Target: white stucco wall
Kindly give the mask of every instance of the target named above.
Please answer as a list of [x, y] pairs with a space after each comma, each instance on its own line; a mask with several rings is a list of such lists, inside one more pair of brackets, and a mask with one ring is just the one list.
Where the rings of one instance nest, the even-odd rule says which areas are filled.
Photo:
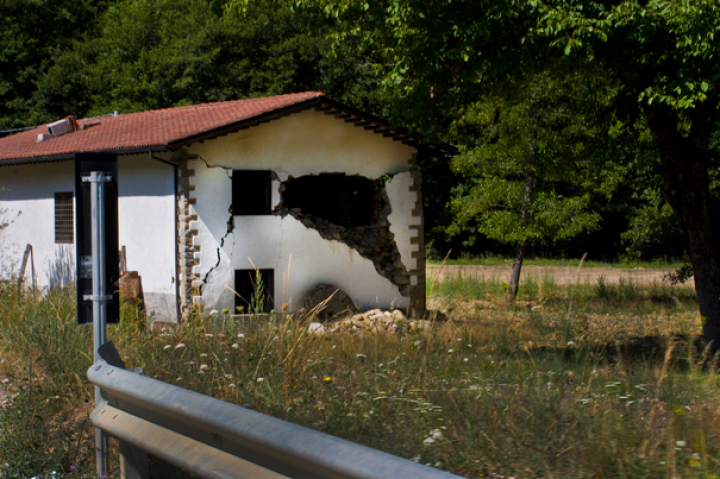
[[[174, 318], [176, 309], [175, 276], [175, 223], [174, 168], [150, 159], [145, 155], [120, 156], [118, 165], [119, 207], [119, 244], [127, 246], [127, 269], [139, 271], [142, 278], [147, 310], [163, 318]], [[54, 196], [55, 192], [74, 192], [74, 161], [58, 162], [0, 167], [0, 188], [8, 190], [0, 195], [0, 210], [6, 210], [5, 217], [12, 223], [0, 233], [0, 267], [6, 275], [19, 268], [26, 245], [32, 243], [39, 286], [52, 287], [74, 282], [75, 264], [75, 244], [55, 245]]]
[[405, 265], [410, 269], [413, 264], [408, 226], [415, 221], [410, 214], [418, 196], [409, 190], [411, 160], [414, 148], [314, 110], [308, 110], [190, 147], [188, 152], [201, 158], [188, 163], [188, 168], [193, 169], [196, 201], [192, 211], [199, 217], [193, 225], [199, 232], [193, 243], [200, 246], [200, 282], [205, 306], [212, 309], [233, 308], [234, 269], [275, 269], [275, 308], [279, 310], [285, 302], [294, 310], [302, 307], [308, 290], [321, 283], [333, 284], [343, 289], [362, 307], [407, 307], [410, 299], [402, 296], [397, 286], [377, 273], [373, 263], [343, 243], [323, 239], [316, 230], [307, 228], [291, 216], [233, 216], [234, 230], [227, 232], [232, 191], [231, 175], [233, 169], [273, 170], [280, 180], [273, 181], [273, 203], [278, 204], [280, 181], [311, 174], [341, 173], [377, 179], [388, 173], [397, 174], [387, 188], [392, 210], [389, 220]]
[[408, 270], [413, 270], [417, 268], [417, 259], [412, 257], [412, 253], [419, 250], [419, 245], [410, 243], [412, 233], [410, 226], [421, 225], [421, 218], [410, 214], [416, 203], [416, 194], [410, 191], [413, 181], [410, 172], [404, 172], [394, 176], [390, 182], [386, 184], [386, 189], [392, 208], [392, 212], [388, 218], [390, 225], [390, 229], [393, 234], [401, 256], [401, 260]]

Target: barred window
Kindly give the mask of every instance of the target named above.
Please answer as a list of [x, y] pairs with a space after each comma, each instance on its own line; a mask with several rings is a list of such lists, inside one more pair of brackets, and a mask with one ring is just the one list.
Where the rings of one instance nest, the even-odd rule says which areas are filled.
[[73, 196], [73, 192], [59, 192], [55, 194], [55, 244], [74, 244], [74, 219]]

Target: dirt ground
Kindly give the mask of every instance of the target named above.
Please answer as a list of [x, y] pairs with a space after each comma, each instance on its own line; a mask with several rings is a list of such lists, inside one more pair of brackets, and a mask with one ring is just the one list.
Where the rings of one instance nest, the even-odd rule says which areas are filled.
[[[634, 268], [630, 269], [594, 267], [583, 267], [579, 269], [575, 266], [562, 267], [558, 266], [547, 266], [527, 265], [522, 268], [522, 276], [534, 276], [538, 278], [543, 278], [547, 275], [552, 276], [557, 284], [568, 284], [578, 282], [582, 283], [586, 282], [595, 283], [602, 275], [607, 283], [618, 283], [622, 279], [640, 284], [651, 284], [655, 282], [661, 283], [665, 275], [674, 270], [666, 269], [654, 269]], [[489, 266], [467, 265], [428, 265], [427, 270], [427, 281], [431, 282], [436, 278], [441, 279], [448, 275], [452, 277], [459, 275], [501, 279], [507, 282], [511, 269], [510, 265]], [[691, 278], [686, 284], [694, 288], [694, 282]]]

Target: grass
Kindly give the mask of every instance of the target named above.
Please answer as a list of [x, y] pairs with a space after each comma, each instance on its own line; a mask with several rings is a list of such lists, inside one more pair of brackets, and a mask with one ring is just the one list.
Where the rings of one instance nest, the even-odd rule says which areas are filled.
[[[583, 267], [595, 268], [593, 267], [633, 269], [637, 268], [646, 269], [657, 269], [676, 270], [685, 264], [681, 261], [676, 259], [662, 258], [649, 261], [645, 261], [622, 259], [608, 262], [606, 261], [584, 260]], [[511, 267], [514, 259], [495, 256], [470, 256], [464, 255], [459, 258], [446, 260], [444, 264], [451, 265], [505, 266]], [[576, 267], [581, 259], [560, 259], [538, 258], [528, 258], [523, 261], [523, 265], [570, 267]], [[427, 265], [439, 265], [443, 263], [443, 258], [436, 258], [427, 260]]]
[[[182, 328], [152, 333], [126, 311], [121, 324], [108, 329], [129, 368], [142, 367], [145, 375], [468, 477], [572, 478], [719, 478], [720, 470], [720, 380], [716, 365], [696, 339], [700, 329], [691, 293], [687, 288], [653, 285], [594, 283], [558, 286], [549, 277], [526, 280], [515, 306], [505, 307], [502, 281], [449, 278], [434, 285], [430, 302], [448, 313], [450, 320], [419, 329], [406, 324], [396, 334], [308, 335], [302, 322], [286, 319], [273, 326], [266, 322], [228, 322], [212, 329], [203, 314], [197, 313]], [[0, 340], [4, 357], [15, 358], [5, 371], [17, 397], [1, 411], [0, 434], [21, 438], [0, 446], [0, 477], [30, 477], [38, 473], [77, 467], [68, 477], [90, 475], [93, 467], [87, 426], [78, 412], [87, 411], [91, 391], [83, 374], [90, 363], [89, 328], [75, 325], [71, 292], [57, 291], [43, 299], [21, 295], [7, 285], [0, 295], [15, 294], [17, 301], [0, 303]]]

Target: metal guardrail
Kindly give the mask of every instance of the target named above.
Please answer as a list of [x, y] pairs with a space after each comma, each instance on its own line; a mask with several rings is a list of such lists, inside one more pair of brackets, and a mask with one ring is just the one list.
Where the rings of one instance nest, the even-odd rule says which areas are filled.
[[[236, 478], [272, 479], [286, 477], [301, 479], [386, 479], [395, 478], [430, 479], [457, 479], [461, 477], [288, 422], [128, 371], [99, 358], [88, 371], [89, 380], [100, 389], [104, 400], [90, 415], [95, 426], [121, 441], [121, 455], [125, 450], [125, 461], [135, 453], [143, 451], [200, 477], [225, 479]], [[143, 478], [147, 476], [147, 465], [135, 464], [134, 469], [123, 473], [123, 477]]]

